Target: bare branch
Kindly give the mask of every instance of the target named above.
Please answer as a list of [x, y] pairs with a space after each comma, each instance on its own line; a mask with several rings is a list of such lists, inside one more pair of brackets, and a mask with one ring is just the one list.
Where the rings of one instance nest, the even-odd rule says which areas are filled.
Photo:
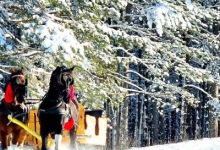
[[0, 69], [0, 72], [7, 74], [11, 74], [10, 73], [2, 69]]
[[217, 99], [213, 97], [207, 92], [201, 88], [197, 86], [193, 85], [189, 84], [191, 85], [188, 84], [183, 86], [184, 88], [188, 87], [192, 87], [197, 89], [201, 91], [206, 94], [209, 98], [214, 99], [212, 100]]

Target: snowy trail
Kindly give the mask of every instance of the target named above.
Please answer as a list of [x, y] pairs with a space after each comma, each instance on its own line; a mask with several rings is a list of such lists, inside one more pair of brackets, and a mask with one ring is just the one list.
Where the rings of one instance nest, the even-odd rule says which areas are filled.
[[131, 148], [128, 150], [220, 150], [220, 138], [203, 138], [205, 139], [197, 140], [193, 140], [177, 143], [161, 145], [157, 145], [148, 147], [138, 148]]
[[[177, 143], [170, 144], [158, 145], [146, 147], [138, 148], [134, 147], [129, 149], [130, 150], [220, 150], [220, 138], [203, 138], [205, 139], [197, 140], [193, 140]], [[22, 149], [18, 148], [13, 148], [11, 147], [7, 150], [20, 150]], [[70, 150], [66, 147], [68, 146], [64, 146], [63, 145], [62, 150]], [[27, 148], [23, 149], [22, 150], [32, 150], [32, 148], [28, 147], [30, 148], [25, 147]], [[85, 150], [89, 150], [91, 149], [87, 149]]]

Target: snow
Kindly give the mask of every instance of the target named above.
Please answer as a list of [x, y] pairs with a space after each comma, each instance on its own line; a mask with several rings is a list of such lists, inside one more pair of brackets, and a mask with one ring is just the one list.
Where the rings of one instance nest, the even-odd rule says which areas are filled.
[[0, 46], [2, 46], [6, 44], [6, 41], [2, 35], [0, 38]]
[[8, 50], [12, 50], [13, 46], [12, 48], [12, 45], [7, 45], [6, 48]]
[[6, 44], [6, 40], [4, 32], [0, 27], [0, 46], [2, 46]]
[[[24, 33], [25, 33], [27, 37], [34, 42], [40, 41], [41, 48], [43, 48], [47, 53], [56, 54], [61, 51], [62, 51], [61, 57], [67, 62], [73, 62], [71, 61], [77, 58], [82, 60], [86, 59], [85, 54], [84, 46], [79, 42], [77, 40], [73, 31], [67, 27], [63, 26], [58, 23], [57, 23], [51, 19], [47, 19], [49, 20], [42, 20], [42, 22], [37, 24], [33, 24], [27, 23], [23, 25], [26, 29]], [[95, 26], [90, 22], [90, 23], [86, 25], [91, 28], [95, 28]], [[0, 44], [3, 43], [5, 42], [1, 42], [1, 35], [0, 38]], [[77, 57], [78, 53], [79, 54], [81, 58]]]
[[[186, 29], [185, 28], [190, 26], [190, 24], [188, 25], [183, 18], [184, 17], [180, 14], [175, 12], [169, 5], [162, 1], [156, 1], [158, 2], [155, 6], [142, 10], [142, 15], [145, 14], [147, 15], [147, 23], [150, 29], [151, 29], [154, 22], [156, 26], [156, 30], [160, 37], [163, 33], [163, 27], [171, 28], [174, 30], [176, 30], [178, 26], [182, 27], [182, 29]], [[192, 8], [191, 0], [186, 0], [187, 7], [190, 11]]]
[[51, 40], [46, 38], [41, 44], [43, 46], [41, 47], [48, 48], [53, 44], [53, 40], [52, 42]]
[[191, 140], [183, 142], [169, 144], [159, 145], [145, 147], [139, 148], [131, 148], [128, 150], [220, 150], [220, 138], [211, 138], [213, 139], [207, 138], [203, 138], [205, 139], [197, 140]]
[[[129, 150], [220, 150], [220, 138], [203, 138], [205, 139], [195, 140], [191, 140], [183, 142], [169, 144], [159, 145], [144, 147], [139, 148], [135, 147], [129, 148]], [[21, 150], [20, 148], [16, 147], [9, 147], [8, 150]], [[68, 146], [64, 145], [63, 145], [61, 149], [64, 150], [68, 150]], [[32, 150], [32, 148], [25, 146], [23, 150]], [[87, 150], [89, 150], [88, 148]]]
[[188, 9], [191, 10], [193, 9], [193, 4], [192, 6], [191, 0], [185, 0], [185, 2], [187, 6]]

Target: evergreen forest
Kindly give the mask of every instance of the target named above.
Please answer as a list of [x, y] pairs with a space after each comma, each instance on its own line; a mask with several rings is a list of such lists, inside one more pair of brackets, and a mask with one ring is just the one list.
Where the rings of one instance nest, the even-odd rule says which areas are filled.
[[[0, 86], [3, 90], [10, 67], [24, 67], [28, 80], [27, 97], [35, 99], [41, 99], [48, 88], [50, 74], [58, 65], [75, 66], [73, 74], [75, 80], [74, 84], [80, 102], [88, 109], [102, 109], [105, 116], [111, 120], [110, 124], [112, 128], [108, 130], [107, 148], [114, 150], [125, 150], [131, 147], [143, 147], [160, 144], [173, 143], [182, 141], [216, 137], [220, 136], [220, 122], [219, 118], [220, 108], [219, 100], [220, 70], [220, 0], [214, 0], [6, 0], [0, 0]], [[0, 98], [4, 96], [4, 91], [0, 90]]]

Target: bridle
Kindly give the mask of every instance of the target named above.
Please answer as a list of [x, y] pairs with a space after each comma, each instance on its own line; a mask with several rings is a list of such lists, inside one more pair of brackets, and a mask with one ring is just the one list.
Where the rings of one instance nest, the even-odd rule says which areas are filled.
[[70, 92], [69, 94], [70, 90], [70, 86], [73, 79], [72, 80], [72, 76], [70, 72], [64, 72], [66, 71], [62, 72], [60, 78], [61, 78], [60, 81], [61, 79], [61, 84], [64, 85], [65, 88], [59, 93], [63, 95], [63, 100], [66, 102], [68, 102], [70, 98]]
[[[25, 76], [23, 75], [13, 75], [12, 78], [16, 78], [15, 81], [16, 82], [15, 85], [12, 85], [13, 95], [14, 93], [14, 99], [15, 103], [20, 104], [25, 102], [24, 98], [25, 94]], [[24, 78], [24, 81], [23, 82], [18, 78], [20, 77]], [[19, 97], [23, 99], [22, 101], [18, 101], [17, 98]], [[15, 83], [10, 83], [13, 84]], [[17, 94], [18, 93], [20, 94]]]
[[[18, 85], [23, 84], [25, 84], [25, 76], [21, 74], [17, 74], [19, 75], [13, 75], [11, 78], [11, 79], [16, 78], [16, 82]], [[21, 82], [21, 79], [20, 81], [19, 77], [24, 78], [24, 82]]]
[[63, 78], [63, 79], [65, 83], [66, 86], [67, 84], [66, 89], [62, 90], [62, 92], [69, 91], [70, 91], [70, 87], [69, 89], [71, 81], [68, 81], [68, 76], [71, 76], [72, 79], [72, 76], [70, 72], [63, 72], [61, 78]]
[[16, 87], [13, 92], [14, 93], [15, 93], [20, 89], [24, 91], [22, 95], [25, 95], [25, 87]]
[[[54, 72], [52, 73], [53, 79], [51, 79], [50, 89], [47, 93], [43, 98], [42, 100], [44, 101], [44, 100], [52, 103], [55, 102], [56, 104], [55, 106], [48, 108], [45, 109], [41, 108], [40, 107], [39, 112], [45, 112], [43, 113], [54, 112], [58, 108], [64, 103], [66, 108], [67, 101], [68, 103], [70, 99], [69, 90], [70, 92], [70, 86], [73, 79], [71, 73], [67, 71], [62, 71], [64, 72]], [[51, 98], [49, 95], [51, 91], [50, 90], [58, 92], [57, 98], [55, 99]], [[62, 113], [66, 114], [66, 112], [64, 112]], [[61, 110], [59, 111], [63, 112]]]
[[[62, 72], [56, 72], [56, 71], [52, 74], [53, 78], [50, 82], [51, 82], [50, 87], [50, 88], [55, 90], [57, 93], [57, 97], [58, 95], [57, 99], [49, 99], [49, 98], [48, 96], [47, 101], [56, 102], [54, 101], [60, 102], [64, 101], [65, 103], [69, 102], [70, 96], [69, 94], [70, 88], [71, 83], [73, 80], [71, 72], [69, 72], [65, 70]], [[49, 93], [47, 93], [45, 98], [47, 97]]]

